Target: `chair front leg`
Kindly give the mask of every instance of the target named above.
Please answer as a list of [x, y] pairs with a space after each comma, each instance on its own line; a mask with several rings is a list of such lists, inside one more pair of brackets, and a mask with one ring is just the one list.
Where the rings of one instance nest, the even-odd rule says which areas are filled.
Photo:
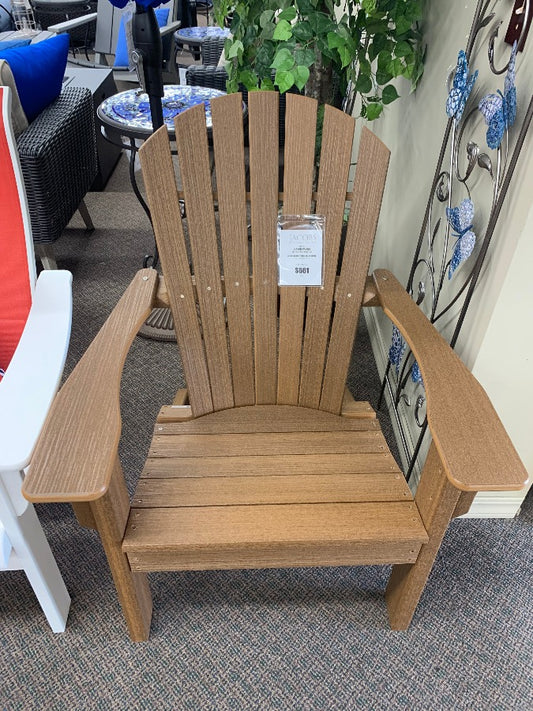
[[100, 498], [90, 503], [92, 513], [108, 560], [119, 599], [127, 624], [131, 641], [146, 641], [149, 635], [152, 607], [151, 595], [146, 574], [132, 572], [126, 556], [122, 551], [122, 541], [129, 514], [129, 498], [118, 455], [108, 491]]
[[430, 573], [438, 551], [449, 523], [453, 517], [462, 492], [449, 483], [449, 482], [433, 442], [429, 451], [415, 499], [429, 537], [429, 542], [423, 545], [416, 562], [412, 564], [398, 564], [393, 567], [385, 595], [392, 629], [403, 630], [408, 628]]

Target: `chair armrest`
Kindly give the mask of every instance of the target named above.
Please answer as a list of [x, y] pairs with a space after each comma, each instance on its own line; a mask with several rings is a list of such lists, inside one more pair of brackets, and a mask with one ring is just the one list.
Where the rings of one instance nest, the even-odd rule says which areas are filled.
[[226, 84], [228, 77], [226, 70], [222, 67], [217, 67], [213, 65], [191, 65], [186, 72], [186, 82], [188, 85], [204, 87], [226, 91]]
[[419, 365], [425, 388], [428, 425], [449, 481], [456, 487], [465, 491], [494, 491], [521, 490], [525, 485], [529, 476], [485, 391], [392, 274], [384, 270], [377, 270], [373, 275], [378, 299], [383, 310], [402, 333]]
[[23, 485], [23, 495], [32, 502], [79, 502], [95, 500], [106, 494], [116, 458], [121, 429], [120, 404], [120, 381], [125, 358], [136, 333], [149, 314], [157, 287], [157, 272], [151, 268], [139, 271], [103, 326], [57, 395], [45, 423]]
[[160, 33], [161, 37], [163, 37], [178, 30], [181, 26], [181, 21], [178, 20], [171, 22], [164, 26], [160, 27]]
[[37, 281], [30, 313], [18, 345], [0, 386], [0, 411], [2, 415], [2, 425], [0, 429], [0, 471], [22, 471], [27, 465], [60, 381], [69, 344], [72, 310], [71, 273], [63, 270], [42, 272]]
[[86, 15], [68, 20], [48, 26], [48, 30], [57, 34], [59, 33], [66, 32], [80, 26], [82, 26], [96, 20], [97, 16], [97, 12], [93, 13], [90, 13]]

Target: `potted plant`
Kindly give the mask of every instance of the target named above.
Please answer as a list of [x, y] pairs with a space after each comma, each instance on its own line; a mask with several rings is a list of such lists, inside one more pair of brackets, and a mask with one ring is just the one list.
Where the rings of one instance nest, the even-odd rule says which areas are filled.
[[383, 112], [383, 107], [399, 97], [393, 79], [404, 76], [415, 87], [422, 74], [424, 55], [418, 23], [422, 15], [423, 0], [284, 0], [215, 0], [215, 11], [219, 24], [229, 17], [232, 36], [226, 43], [225, 51], [228, 73], [228, 91], [236, 91], [240, 84], [249, 90], [277, 88], [282, 93], [294, 87], [322, 103], [339, 104], [338, 97], [346, 97], [345, 111], [352, 112], [356, 95], [360, 96], [360, 114], [371, 121]]

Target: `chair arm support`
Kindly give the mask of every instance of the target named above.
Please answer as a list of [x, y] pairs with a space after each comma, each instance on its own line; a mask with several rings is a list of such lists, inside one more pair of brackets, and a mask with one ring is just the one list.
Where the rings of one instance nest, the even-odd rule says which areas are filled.
[[157, 286], [157, 272], [152, 269], [142, 269], [136, 275], [130, 285], [56, 397], [42, 431], [23, 485], [23, 495], [32, 502], [79, 502], [96, 500], [105, 494], [108, 488], [115, 463], [121, 430], [120, 404], [119, 400], [121, 374], [128, 350], [139, 328], [149, 314]]
[[2, 425], [0, 429], [0, 471], [21, 471], [26, 467], [61, 379], [70, 337], [72, 310], [72, 275], [67, 270], [42, 271], [37, 281], [31, 309], [19, 343], [0, 386], [0, 411], [2, 415]]
[[49, 25], [48, 30], [51, 32], [58, 33], [67, 32], [77, 27], [82, 26], [96, 20], [97, 16], [97, 12], [93, 13], [90, 13], [86, 15], [61, 22], [53, 25]]
[[384, 270], [377, 270], [373, 275], [378, 300], [385, 313], [402, 333], [419, 365], [424, 383], [428, 424], [436, 447], [450, 483], [464, 491], [494, 491], [519, 490], [527, 483], [528, 475], [515, 449], [485, 391], [392, 274]]

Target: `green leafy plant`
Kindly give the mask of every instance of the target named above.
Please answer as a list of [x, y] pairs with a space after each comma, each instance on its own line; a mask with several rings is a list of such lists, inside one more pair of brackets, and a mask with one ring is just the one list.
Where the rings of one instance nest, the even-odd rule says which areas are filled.
[[227, 40], [225, 50], [229, 77], [227, 90], [235, 92], [240, 84], [249, 90], [278, 88], [283, 93], [295, 87], [323, 103], [338, 103], [338, 97], [348, 97], [346, 110], [351, 112], [357, 93], [361, 100], [361, 114], [369, 120], [377, 119], [384, 107], [399, 97], [393, 79], [405, 77], [414, 89], [422, 74], [424, 58], [421, 33], [418, 24], [422, 16], [423, 0], [284, 0], [215, 0], [215, 11], [219, 24], [228, 18], [233, 37]]

